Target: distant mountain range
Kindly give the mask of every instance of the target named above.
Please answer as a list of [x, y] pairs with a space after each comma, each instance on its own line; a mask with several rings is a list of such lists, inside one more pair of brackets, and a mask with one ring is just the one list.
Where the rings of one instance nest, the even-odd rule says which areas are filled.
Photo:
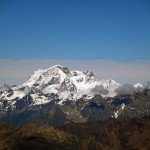
[[0, 120], [8, 122], [15, 125], [21, 125], [28, 122], [40, 123], [42, 124], [61, 125], [67, 123], [71, 121], [76, 122], [83, 122], [97, 120], [105, 120], [109, 118], [119, 118], [117, 119], [131, 118], [145, 115], [149, 115], [150, 105], [150, 93], [149, 88], [145, 88], [142, 84], [138, 83], [134, 85], [130, 85], [128, 84], [122, 85], [118, 83], [111, 79], [102, 80], [98, 80], [91, 71], [87, 71], [83, 72], [79, 71], [71, 71], [66, 67], [56, 65], [45, 70], [41, 70], [35, 71], [27, 81], [21, 85], [15, 86], [2, 85], [0, 88]]

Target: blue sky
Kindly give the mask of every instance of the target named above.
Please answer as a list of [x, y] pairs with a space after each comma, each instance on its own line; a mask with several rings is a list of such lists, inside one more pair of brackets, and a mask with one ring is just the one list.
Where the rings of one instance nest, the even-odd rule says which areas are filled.
[[150, 0], [0, 0], [0, 59], [52, 59], [87, 60], [109, 60], [122, 61], [124, 62], [141, 60], [142, 61], [150, 61]]
[[0, 0], [0, 84], [22, 84], [33, 72], [39, 68], [44, 69], [57, 64], [68, 66], [70, 70], [79, 70], [83, 71], [87, 70], [92, 70], [95, 75], [98, 79], [106, 79], [110, 77], [121, 83], [134, 83], [139, 82], [143, 83], [150, 80], [150, 4], [150, 0]]

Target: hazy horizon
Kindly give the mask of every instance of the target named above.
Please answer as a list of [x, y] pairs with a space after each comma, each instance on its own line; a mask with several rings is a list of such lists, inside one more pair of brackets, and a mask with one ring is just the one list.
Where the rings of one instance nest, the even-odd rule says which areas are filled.
[[150, 75], [150, 71], [149, 66], [150, 66], [150, 62], [143, 62], [139, 61], [131, 62], [121, 62], [117, 61], [101, 60], [88, 60], [84, 61], [78, 60], [63, 60], [37, 59], [22, 59], [18, 60], [6, 59], [0, 59], [0, 71], [1, 69], [0, 76], [0, 84], [9, 84], [7, 85], [21, 84], [28, 80], [29, 76], [33, 74], [33, 72], [39, 69], [46, 69], [54, 65], [60, 65], [68, 67], [70, 71], [75, 70], [82, 71], [91, 70], [98, 79], [106, 79], [111, 78], [118, 82], [122, 84], [126, 84], [131, 83], [129, 84], [141, 83], [145, 83], [146, 81], [150, 81], [149, 79]]
[[95, 75], [98, 79], [104, 79], [111, 78], [120, 83], [131, 83], [133, 84], [138, 82], [142, 83], [150, 80], [150, 8], [150, 0], [135, 0], [137, 1], [125, 0], [120, 1], [116, 0], [97, 0], [93, 1], [89, 0], [72, 0], [74, 1], [66, 0], [43, 0], [45, 1], [37, 0], [27, 0], [23, 1], [17, 0], [0, 0], [0, 20], [1, 18], [0, 27], [0, 84], [4, 83], [9, 84], [20, 84], [26, 81], [31, 74], [36, 70], [40, 68], [43, 69], [48, 68], [54, 65], [58, 64], [67, 66], [71, 70], [92, 70]]

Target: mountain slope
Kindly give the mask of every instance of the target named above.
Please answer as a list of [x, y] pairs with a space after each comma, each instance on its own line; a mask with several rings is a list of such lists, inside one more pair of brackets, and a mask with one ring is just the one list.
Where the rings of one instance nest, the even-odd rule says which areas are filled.
[[7, 149], [14, 150], [25, 150], [29, 149], [36, 150], [61, 150], [59, 149], [66, 150], [76, 150], [76, 141], [75, 137], [69, 134], [63, 132], [57, 129], [52, 128], [54, 127], [43, 126], [32, 124], [25, 125], [19, 128], [16, 128], [4, 123], [0, 123], [0, 130], [1, 134], [0, 143], [0, 149], [3, 150]]
[[110, 119], [103, 122], [99, 121], [87, 123], [74, 123], [72, 122], [63, 126], [55, 128], [48, 126], [44, 125], [31, 124], [27, 124], [18, 128], [9, 125], [5, 123], [0, 122], [0, 131], [1, 135], [0, 140], [0, 149], [3, 150], [9, 149], [10, 150], [25, 150], [29, 149], [36, 150], [90, 150], [105, 150], [103, 149], [112, 150], [137, 150], [141, 149], [148, 150], [150, 149], [150, 117], [145, 117], [143, 118], [137, 118], [119, 121], [115, 119]]
[[101, 121], [86, 123], [70, 123], [60, 127], [58, 128], [68, 133], [70, 133], [77, 136], [80, 142], [81, 140], [83, 145], [82, 149], [97, 150], [105, 150], [103, 149], [112, 150], [137, 150], [141, 149], [148, 150], [150, 149], [150, 119], [149, 117], [145, 117], [143, 118], [137, 118], [119, 121], [114, 119], [110, 119], [106, 121], [102, 122]]

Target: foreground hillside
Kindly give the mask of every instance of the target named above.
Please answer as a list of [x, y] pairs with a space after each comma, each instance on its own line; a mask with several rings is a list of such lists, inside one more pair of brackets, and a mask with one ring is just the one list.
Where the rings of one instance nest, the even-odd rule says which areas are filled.
[[72, 136], [57, 129], [55, 129], [52, 127], [36, 125], [35, 124], [25, 125], [19, 128], [13, 127], [9, 125], [4, 123], [0, 123], [0, 150], [61, 150], [71, 150], [71, 149], [75, 150], [76, 149], [75, 145], [76, 145], [75, 141], [76, 143], [75, 137]]
[[83, 123], [70, 123], [65, 125], [58, 128], [53, 128], [53, 127], [30, 124], [17, 128], [4, 123], [0, 123], [0, 150], [22, 150], [26, 149], [37, 150], [150, 150], [150, 118], [146, 117], [144, 118], [139, 118], [127, 120], [119, 121], [114, 119], [110, 119], [106, 121], [102, 122], [101, 121], [97, 122]]
[[71, 123], [64, 126], [60, 127], [60, 129], [68, 133], [70, 133], [77, 136], [79, 141], [83, 141], [82, 142], [83, 149], [90, 150], [94, 149], [95, 150], [149, 150], [150, 148], [150, 118], [146, 117], [147, 118], [136, 118], [128, 120], [125, 120], [119, 121], [115, 119], [110, 119], [106, 121], [102, 122], [102, 121], [97, 122], [85, 123], [77, 123], [79, 124]]

